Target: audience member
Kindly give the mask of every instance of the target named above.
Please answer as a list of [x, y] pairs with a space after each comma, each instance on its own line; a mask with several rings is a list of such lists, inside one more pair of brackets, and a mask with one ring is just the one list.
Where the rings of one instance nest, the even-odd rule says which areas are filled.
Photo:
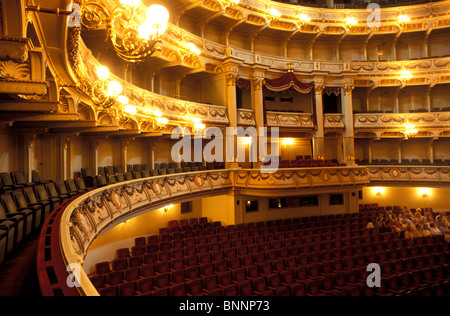
[[431, 236], [438, 236], [443, 234], [437, 227], [435, 223], [431, 223], [430, 226], [430, 232]]

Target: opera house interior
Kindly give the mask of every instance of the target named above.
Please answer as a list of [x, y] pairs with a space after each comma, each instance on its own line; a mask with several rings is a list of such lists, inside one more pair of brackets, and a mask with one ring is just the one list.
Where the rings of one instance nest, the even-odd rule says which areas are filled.
[[450, 193], [450, 0], [436, 1], [410, 0], [279, 0], [0, 0], [0, 296], [167, 296], [171, 297], [324, 296], [450, 296]]

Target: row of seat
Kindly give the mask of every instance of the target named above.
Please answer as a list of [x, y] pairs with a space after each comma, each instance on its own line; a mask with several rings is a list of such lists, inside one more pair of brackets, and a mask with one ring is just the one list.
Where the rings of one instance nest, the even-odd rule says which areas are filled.
[[32, 181], [28, 182], [23, 172], [18, 171], [7, 173], [9, 172], [0, 173], [0, 194], [7, 193], [19, 189], [30, 186], [52, 182], [51, 180], [41, 180], [41, 178], [38, 171], [34, 170], [32, 172]]
[[70, 180], [54, 182], [50, 181], [41, 181], [33, 183], [28, 183], [23, 186], [18, 185], [11, 191], [7, 191], [0, 195], [0, 230], [2, 233], [2, 244], [0, 256], [1, 262], [3, 261], [18, 248], [27, 237], [34, 233], [39, 231], [45, 220], [50, 214], [54, 210], [65, 202], [91, 189], [85, 186], [83, 179]]
[[[239, 264], [239, 260], [224, 260], [186, 267], [171, 266], [163, 269], [157, 264], [150, 264], [140, 267], [132, 267], [105, 273], [91, 276], [91, 280], [102, 295], [106, 292], [111, 292], [114, 287], [118, 288], [129, 282], [140, 282], [144, 279], [151, 279], [155, 287], [151, 291], [156, 291], [181, 284], [187, 284], [195, 281], [198, 292], [194, 293], [190, 291], [182, 295], [204, 295], [211, 289], [216, 290], [217, 286], [209, 287], [204, 282], [215, 284], [213, 278], [222, 286], [226, 286], [223, 280], [228, 279], [234, 283], [240, 283], [248, 279], [267, 278], [267, 283], [273, 285], [271, 278], [276, 273], [286, 284], [299, 283], [306, 283], [312, 280], [323, 279], [338, 274], [345, 277], [345, 281], [341, 284], [335, 284], [341, 287], [355, 286], [352, 281], [361, 273], [365, 274], [367, 265], [373, 259], [369, 256], [360, 262], [350, 256], [347, 260], [338, 259], [331, 262], [323, 262], [317, 263], [309, 262], [294, 264], [290, 263], [285, 259], [280, 259], [269, 262], [243, 264]], [[441, 258], [434, 258], [432, 254], [427, 256], [434, 259], [423, 260], [422, 256], [393, 260], [378, 258], [382, 268], [383, 278], [392, 277], [400, 273], [412, 273], [418, 269], [433, 271], [437, 278], [427, 277], [434, 282], [450, 277], [450, 267], [447, 263], [448, 255]], [[323, 291], [330, 291], [322, 285], [317, 293], [309, 294], [319, 294]], [[354, 260], [356, 262], [351, 264], [346, 263]], [[203, 287], [197, 283], [201, 280]], [[273, 296], [274, 292], [265, 294]], [[366, 273], [364, 279], [364, 283], [367, 278]]]
[[116, 259], [110, 262], [103, 262], [96, 265], [95, 275], [103, 275], [112, 271], [121, 271], [132, 268], [139, 268], [152, 266], [152, 270], [158, 273], [165, 273], [171, 270], [182, 269], [199, 265], [212, 264], [218, 269], [217, 265], [227, 264], [229, 268], [246, 267], [255, 264], [263, 264], [269, 261], [277, 270], [281, 270], [285, 267], [305, 266], [309, 264], [322, 264], [337, 270], [343, 267], [347, 269], [368, 264], [374, 262], [382, 262], [408, 259], [413, 258], [416, 266], [446, 264], [450, 255], [447, 243], [442, 242], [430, 245], [414, 246], [402, 248], [389, 248], [381, 244], [368, 244], [356, 246], [350, 246], [336, 249], [322, 248], [315, 249], [307, 247], [286, 247], [274, 249], [254, 248], [243, 246], [239, 248], [199, 250], [186, 253], [182, 248], [178, 251], [169, 252], [149, 253], [138, 249], [129, 257]]
[[99, 187], [137, 179], [155, 177], [159, 176], [183, 173], [196, 172], [211, 170], [225, 169], [225, 163], [215, 163], [213, 164], [208, 164], [205, 166], [194, 164], [184, 164], [184, 167], [180, 167], [176, 164], [155, 164], [155, 169], [150, 169], [148, 164], [140, 165], [128, 166], [126, 172], [122, 166], [115, 166], [99, 167], [96, 176], [90, 168], [81, 168], [81, 176], [88, 185], [94, 187]]
[[[273, 222], [263, 222], [221, 227], [218, 223], [206, 225], [202, 231], [215, 228], [214, 234], [185, 239], [166, 239], [167, 235], [179, 233], [182, 227], [186, 227], [186, 222], [171, 223], [161, 231], [164, 235], [135, 238], [135, 247], [118, 249], [115, 261], [100, 263], [96, 268], [96, 272], [92, 277], [106, 277], [105, 273], [118, 272], [124, 273], [130, 269], [140, 270], [139, 279], [153, 277], [181, 270], [192, 276], [192, 270], [197, 270], [206, 276], [205, 270], [214, 271], [216, 276], [226, 268], [231, 271], [238, 269], [245, 269], [251, 266], [270, 268], [275, 272], [294, 269], [307, 266], [325, 275], [334, 272], [351, 270], [375, 262], [383, 263], [383, 273], [399, 273], [412, 268], [437, 267], [445, 266], [449, 258], [448, 244], [444, 242], [442, 236], [421, 238], [413, 240], [406, 240], [396, 233], [381, 233], [377, 230], [358, 230], [359, 236], [336, 234], [310, 235], [302, 234], [301, 238], [295, 236], [298, 230], [288, 230], [297, 227], [293, 222], [303, 222], [296, 219], [284, 220], [276, 227]], [[339, 222], [345, 217], [349, 224], [368, 219], [364, 214], [339, 217]], [[336, 217], [323, 218], [314, 218], [309, 224], [328, 224], [335, 221]], [[283, 228], [268, 234], [260, 235], [249, 232], [266, 233], [272, 227]], [[237, 239], [230, 239], [232, 233], [238, 233]], [[168, 234], [174, 227], [180, 230]], [[308, 232], [315, 232], [315, 228], [308, 228]], [[105, 280], [106, 288], [112, 287]], [[316, 238], [321, 238], [322, 242], [318, 242]], [[115, 291], [109, 288], [105, 291]], [[226, 240], [219, 239], [227, 236]], [[158, 287], [155, 291], [163, 290]], [[263, 240], [257, 239], [262, 236]]]
[[355, 162], [359, 165], [405, 165], [409, 166], [413, 165], [446, 166], [450, 166], [450, 160], [446, 159], [445, 160], [441, 159], [436, 159], [432, 163], [430, 159], [401, 159], [401, 162], [397, 159], [373, 159], [370, 163], [369, 159], [364, 159], [360, 160], [358, 158]]

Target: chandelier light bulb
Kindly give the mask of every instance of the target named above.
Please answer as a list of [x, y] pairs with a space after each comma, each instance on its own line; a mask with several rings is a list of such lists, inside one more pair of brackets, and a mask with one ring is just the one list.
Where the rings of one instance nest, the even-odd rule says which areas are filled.
[[187, 45], [190, 52], [196, 55], [200, 55], [201, 53], [200, 49], [198, 49], [196, 45], [192, 43], [188, 43], [188, 45]]
[[167, 118], [161, 118], [161, 117], [157, 119], [157, 121], [159, 124], [166, 125], [170, 122], [169, 121]]
[[153, 5], [148, 8], [146, 15], [147, 19], [146, 25], [147, 24], [149, 29], [148, 31], [152, 36], [157, 37], [165, 33], [169, 19], [169, 13], [167, 9], [163, 6], [159, 5]]
[[153, 111], [153, 114], [157, 117], [162, 117], [163, 113], [160, 111]]
[[126, 106], [124, 109], [125, 112], [132, 115], [136, 115], [137, 113], [137, 111], [136, 107], [132, 106]]
[[118, 98], [118, 102], [122, 104], [123, 105], [128, 105], [129, 103], [129, 98], [125, 96], [121, 96]]
[[123, 90], [123, 89], [120, 83], [116, 81], [112, 81], [111, 83], [110, 81], [108, 88], [109, 94], [113, 96], [117, 96], [121, 94]]
[[97, 68], [97, 75], [100, 80], [104, 81], [108, 79], [109, 77], [109, 70], [108, 68], [104, 66], [101, 66]]

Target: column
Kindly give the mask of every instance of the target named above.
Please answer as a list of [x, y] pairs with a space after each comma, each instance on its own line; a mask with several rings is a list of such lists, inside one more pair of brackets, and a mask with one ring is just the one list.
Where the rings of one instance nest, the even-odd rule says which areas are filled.
[[35, 145], [36, 135], [33, 135], [27, 138], [29, 139], [27, 140], [28, 144], [27, 149], [28, 147], [28, 152], [25, 160], [27, 160], [28, 167], [25, 173], [25, 174], [27, 177], [29, 182], [32, 182], [32, 171], [34, 168], [34, 159]]
[[[238, 126], [237, 98], [236, 93], [236, 83], [239, 78], [237, 66], [233, 66], [227, 65], [226, 82], [226, 104], [228, 109], [228, 113], [230, 122], [229, 127], [236, 129]], [[237, 161], [237, 137], [232, 135], [227, 134], [225, 147], [225, 159], [226, 167], [232, 169], [240, 167]]]
[[65, 137], [63, 141], [63, 151], [62, 155], [63, 157], [62, 161], [63, 161], [62, 165], [63, 173], [63, 179], [64, 181], [68, 179], [69, 179], [69, 172], [71, 172], [69, 165], [71, 165], [69, 161], [70, 157], [70, 143], [71, 139], [69, 137]]
[[154, 170], [155, 168], [155, 143], [153, 142], [149, 144], [150, 160], [150, 166], [151, 170]]
[[127, 170], [128, 158], [128, 146], [130, 142], [130, 140], [124, 140], [126, 141], [122, 141], [122, 160], [121, 158], [123, 170], [126, 172], [129, 170]]
[[343, 94], [342, 98], [343, 104], [343, 110], [345, 130], [343, 140], [343, 145], [344, 153], [343, 151], [344, 161], [347, 165], [351, 166], [355, 165], [355, 155], [354, 132], [353, 109], [352, 96], [352, 92], [354, 88], [353, 84], [346, 84], [343, 89]]
[[323, 99], [323, 94], [324, 88], [323, 82], [317, 86], [318, 81], [316, 81], [315, 91], [316, 103], [317, 128], [315, 135], [313, 139], [313, 146], [314, 158], [317, 159], [324, 156], [324, 122]]
[[265, 120], [263, 92], [264, 74], [259, 72], [254, 74], [258, 76], [253, 80], [252, 89], [252, 103], [258, 136], [258, 139], [256, 144], [257, 148], [258, 156], [257, 163], [253, 164], [254, 168], [260, 168], [262, 164], [260, 155], [261, 151], [259, 146], [261, 137], [265, 135], [260, 135], [260, 128], [265, 128]]

